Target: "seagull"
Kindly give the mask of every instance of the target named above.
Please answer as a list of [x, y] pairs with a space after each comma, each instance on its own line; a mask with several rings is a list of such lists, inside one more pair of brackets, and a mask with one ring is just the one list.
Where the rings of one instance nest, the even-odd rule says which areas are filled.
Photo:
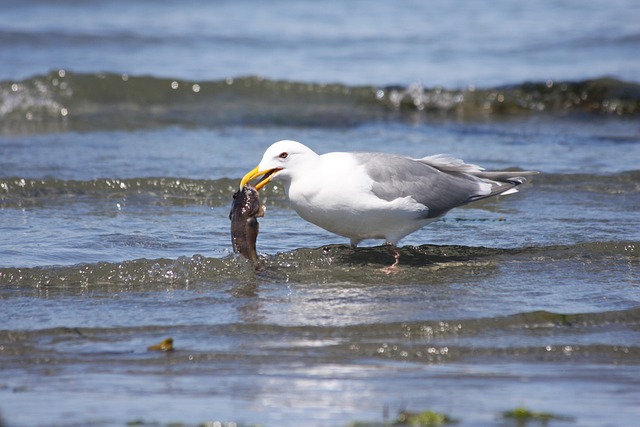
[[282, 182], [292, 208], [304, 219], [330, 232], [348, 238], [353, 248], [366, 239], [383, 239], [394, 248], [395, 263], [391, 267], [398, 265], [399, 256], [397, 245], [401, 239], [443, 216], [451, 209], [476, 201], [502, 194], [506, 195], [519, 191], [515, 188], [524, 182], [527, 176], [539, 173], [534, 171], [504, 172], [487, 172], [482, 168], [447, 155], [440, 154], [416, 159], [399, 155], [375, 152], [332, 152], [320, 155], [301, 143], [289, 140], [283, 140], [274, 143], [266, 150], [259, 164], [242, 178], [240, 187], [261, 176], [255, 187], [259, 190], [273, 180]]

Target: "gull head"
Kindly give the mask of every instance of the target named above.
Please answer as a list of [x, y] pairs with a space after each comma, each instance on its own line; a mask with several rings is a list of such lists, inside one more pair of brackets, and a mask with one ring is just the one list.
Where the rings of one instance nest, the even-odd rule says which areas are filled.
[[259, 164], [242, 178], [240, 185], [240, 189], [255, 178], [262, 177], [255, 185], [255, 189], [260, 189], [274, 179], [289, 180], [299, 173], [303, 172], [306, 164], [310, 159], [314, 159], [319, 156], [312, 150], [306, 146], [298, 142], [289, 140], [282, 140], [271, 145], [265, 152]]

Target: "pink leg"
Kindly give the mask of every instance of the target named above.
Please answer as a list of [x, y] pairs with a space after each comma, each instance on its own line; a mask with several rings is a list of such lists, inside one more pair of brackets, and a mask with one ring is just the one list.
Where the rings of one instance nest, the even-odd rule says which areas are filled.
[[[383, 268], [383, 271], [387, 274], [398, 272], [398, 269], [400, 254], [395, 246], [396, 245], [393, 245], [394, 255], [394, 263], [390, 266]], [[392, 245], [391, 243], [387, 243], [388, 245]]]

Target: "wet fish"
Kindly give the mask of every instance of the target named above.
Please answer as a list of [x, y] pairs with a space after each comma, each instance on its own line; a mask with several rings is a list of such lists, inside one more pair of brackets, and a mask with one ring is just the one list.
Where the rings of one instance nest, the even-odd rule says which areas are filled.
[[245, 185], [233, 195], [233, 201], [229, 217], [231, 221], [231, 235], [233, 247], [235, 252], [256, 263], [258, 259], [256, 248], [256, 242], [259, 229], [259, 224], [256, 218], [264, 216], [265, 211], [265, 207], [261, 205], [258, 193], [255, 187], [249, 185]]

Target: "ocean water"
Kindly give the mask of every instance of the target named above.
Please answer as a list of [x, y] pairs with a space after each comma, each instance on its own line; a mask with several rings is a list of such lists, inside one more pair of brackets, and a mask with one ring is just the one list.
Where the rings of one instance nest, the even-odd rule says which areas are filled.
[[[347, 2], [241, 1], [127, 2], [7, 0], [0, 15], [0, 424], [8, 426], [240, 425], [307, 426], [389, 425], [403, 412], [435, 411], [453, 417], [461, 427], [524, 425], [503, 415], [518, 407], [553, 415], [552, 426], [631, 426], [640, 418], [640, 60], [640, 5], [637, 1], [495, 2]], [[393, 261], [392, 251], [373, 240], [354, 250], [347, 241], [303, 221], [289, 207], [282, 187], [275, 183], [260, 193], [267, 207], [257, 244], [264, 269], [259, 273], [232, 252], [228, 214], [240, 178], [258, 163], [265, 148], [279, 139], [296, 139], [320, 152], [365, 150], [391, 152], [418, 157], [444, 152], [490, 169], [541, 170], [515, 194], [466, 206], [402, 240], [400, 271], [390, 276], [381, 270]], [[146, 349], [171, 336], [176, 350], [160, 353]]]

